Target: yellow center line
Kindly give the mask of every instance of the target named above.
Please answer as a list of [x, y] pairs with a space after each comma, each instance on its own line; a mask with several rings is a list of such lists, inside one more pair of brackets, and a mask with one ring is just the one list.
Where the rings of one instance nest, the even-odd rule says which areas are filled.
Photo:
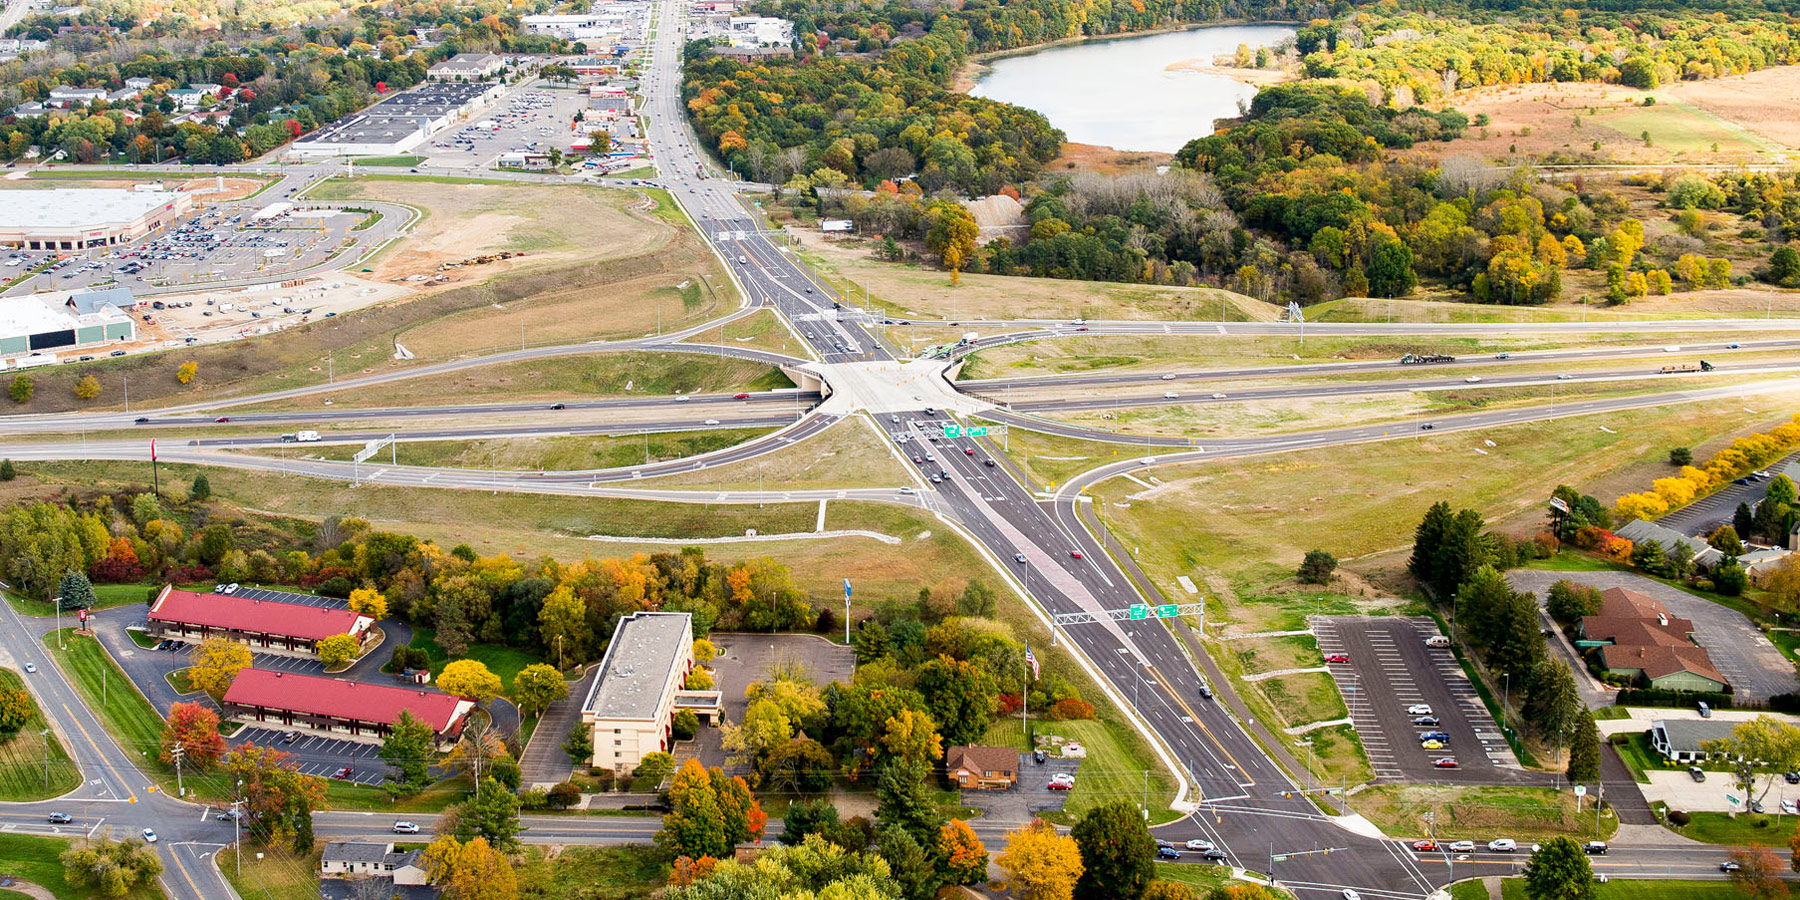
[[1254, 787], [1257, 783], [1205, 723], [1194, 708], [1189, 705], [1184, 697], [1174, 690], [1171, 684], [1153, 663], [1149, 668], [1161, 685], [1168, 689], [1169, 696], [1189, 715], [1193, 722], [1230, 762], [1237, 774], [1237, 781], [1243, 788]]
[[204, 896], [200, 890], [185, 866], [180, 859], [180, 851], [172, 846], [169, 851], [170, 858], [173, 861], [195, 896]]
[[[119, 775], [118, 771], [105, 756], [101, 749], [84, 727], [73, 714], [68, 705], [65, 703], [61, 704], [69, 718], [81, 732], [84, 738], [90, 745], [101, 762], [112, 774], [119, 786], [130, 792], [129, 783]], [[127, 799], [132, 802], [136, 800], [134, 793], [130, 793]]]

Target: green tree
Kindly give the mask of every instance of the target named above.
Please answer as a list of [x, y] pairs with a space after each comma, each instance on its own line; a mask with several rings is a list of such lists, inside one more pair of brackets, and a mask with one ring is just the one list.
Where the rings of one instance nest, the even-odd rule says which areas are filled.
[[1391, 239], [1383, 242], [1375, 250], [1366, 270], [1371, 295], [1378, 297], [1399, 297], [1410, 293], [1416, 285], [1417, 278], [1413, 268], [1413, 253], [1407, 245], [1397, 240]]
[[398, 783], [404, 793], [413, 793], [425, 786], [429, 780], [428, 770], [435, 756], [435, 735], [432, 728], [406, 710], [402, 710], [383, 742], [378, 756], [401, 773]]
[[1328, 552], [1321, 549], [1314, 549], [1307, 552], [1297, 572], [1298, 581], [1306, 584], [1323, 585], [1328, 583], [1338, 564], [1336, 558]]
[[564, 751], [571, 761], [580, 766], [588, 766], [593, 764], [594, 749], [592, 743], [592, 726], [577, 722], [568, 733], [563, 744]]
[[1117, 801], [1091, 808], [1070, 831], [1079, 849], [1083, 870], [1073, 889], [1076, 900], [1135, 900], [1142, 895], [1155, 874], [1156, 845], [1138, 809], [1128, 802]]
[[915, 841], [935, 839], [945, 820], [926, 787], [927, 768], [924, 763], [894, 760], [884, 764], [878, 775], [875, 792], [878, 802], [875, 818], [883, 829], [897, 827], [911, 834]]
[[698, 716], [690, 709], [677, 710], [671, 721], [671, 735], [674, 740], [681, 741], [691, 740], [697, 735], [700, 725]]
[[937, 870], [922, 846], [905, 829], [893, 827], [882, 830], [878, 837], [878, 853], [888, 864], [890, 871], [900, 887], [900, 900], [931, 900], [942, 883]]
[[[197, 554], [200, 560], [210, 566], [216, 566], [229, 554], [236, 549], [235, 538], [229, 525], [219, 523], [206, 526], [200, 533]], [[203, 481], [204, 475], [196, 477], [194, 487], [196, 491], [204, 490], [207, 496], [211, 495], [209, 485]], [[193, 499], [205, 499], [191, 492]]]
[[[1800, 728], [1766, 715], [1761, 715], [1753, 720], [1733, 726], [1731, 737], [1723, 740], [1703, 743], [1703, 749], [1726, 756], [1733, 761], [1736, 785], [1745, 795], [1759, 800], [1766, 795], [1780, 774], [1800, 769]], [[1758, 776], [1762, 776], [1762, 789], [1757, 791]]]
[[1668, 457], [1670, 465], [1678, 467], [1691, 465], [1693, 461], [1691, 449], [1687, 447], [1678, 447], [1670, 449]]
[[836, 808], [828, 799], [818, 798], [810, 800], [798, 800], [791, 803], [783, 819], [784, 828], [780, 840], [786, 845], [800, 844], [808, 835], [828, 833], [839, 825], [839, 814]]
[[1574, 622], [1585, 616], [1594, 615], [1600, 610], [1601, 598], [1598, 588], [1561, 578], [1547, 592], [1546, 609], [1555, 621], [1566, 624]]
[[984, 735], [997, 708], [998, 688], [990, 672], [967, 661], [942, 655], [919, 668], [916, 688], [925, 697], [928, 710], [938, 726], [942, 738], [952, 744], [973, 744]]
[[1800, 286], [1800, 253], [1791, 246], [1784, 244], [1776, 249], [1771, 256], [1766, 278], [1768, 282], [1785, 287], [1793, 287]]
[[1567, 775], [1571, 783], [1591, 783], [1599, 780], [1601, 754], [1598, 730], [1594, 723], [1592, 713], [1584, 708], [1578, 716], [1572, 730]]
[[117, 842], [104, 836], [83, 840], [63, 851], [59, 856], [67, 883], [77, 888], [90, 888], [101, 897], [122, 897], [137, 887], [152, 885], [163, 870], [159, 857], [145, 844], [135, 838]]
[[520, 798], [492, 777], [483, 777], [475, 794], [463, 803], [452, 808], [454, 827], [452, 832], [458, 840], [466, 842], [476, 837], [484, 838], [493, 847], [509, 852], [517, 851], [519, 845], [518, 836], [524, 829], [519, 820]]
[[90, 609], [97, 605], [98, 600], [90, 581], [84, 573], [77, 571], [70, 571], [63, 576], [59, 586], [59, 598], [58, 606], [63, 610]]
[[766, 790], [800, 793], [823, 791], [829, 787], [836, 767], [830, 752], [816, 740], [802, 736], [796, 736], [771, 748], [758, 764], [759, 788]]
[[0, 459], [0, 482], [9, 482], [15, 480], [17, 476], [17, 471], [10, 457], [5, 459]]
[[33, 397], [35, 390], [35, 384], [32, 377], [22, 373], [15, 376], [9, 389], [10, 396], [15, 403], [22, 404], [29, 402]]
[[513, 678], [512, 699], [525, 715], [537, 715], [553, 703], [568, 696], [568, 686], [562, 675], [552, 665], [537, 663], [525, 667]]
[[1594, 897], [1596, 884], [1591, 866], [1582, 847], [1572, 839], [1564, 836], [1558, 836], [1550, 839], [1528, 858], [1523, 873], [1527, 896], [1535, 900], [1590, 900]]

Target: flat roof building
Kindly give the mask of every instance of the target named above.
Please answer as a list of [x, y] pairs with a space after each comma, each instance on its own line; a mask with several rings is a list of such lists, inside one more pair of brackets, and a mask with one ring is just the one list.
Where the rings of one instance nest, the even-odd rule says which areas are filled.
[[504, 84], [476, 82], [472, 83], [428, 83], [396, 94], [357, 113], [296, 140], [288, 151], [290, 155], [301, 158], [341, 156], [395, 155], [411, 151], [432, 134], [467, 116], [504, 92]]
[[52, 189], [0, 189], [0, 245], [36, 250], [76, 250], [127, 243], [165, 226], [186, 215], [192, 208], [192, 196], [180, 191], [141, 191], [106, 188], [56, 188]]
[[0, 299], [0, 356], [14, 356], [59, 349], [72, 349], [114, 342], [135, 340], [135, 323], [127, 312], [135, 302], [128, 288], [101, 291], [51, 292]]
[[436, 80], [480, 80], [494, 77], [505, 64], [505, 59], [499, 55], [482, 53], [459, 53], [454, 56], [430, 67], [427, 73], [429, 78]]
[[621, 619], [601, 663], [601, 670], [582, 707], [582, 720], [593, 728], [593, 765], [627, 773], [636, 768], [645, 755], [670, 749], [670, 722], [677, 707], [692, 709], [704, 719], [712, 719], [718, 712], [718, 691], [683, 691], [682, 685], [693, 664], [691, 616], [687, 613], [639, 612]]
[[373, 638], [374, 619], [347, 609], [277, 602], [222, 594], [201, 594], [164, 587], [147, 614], [152, 629], [163, 637], [180, 640], [200, 640], [219, 635], [248, 645], [253, 651], [272, 655], [314, 657], [318, 641], [330, 636], [348, 634], [365, 644]]
[[286, 728], [302, 728], [352, 739], [375, 741], [383, 740], [404, 710], [432, 729], [440, 746], [456, 740], [475, 706], [474, 701], [426, 689], [363, 683], [285, 672], [252, 668], [239, 670], [221, 703], [228, 716], [244, 723]]

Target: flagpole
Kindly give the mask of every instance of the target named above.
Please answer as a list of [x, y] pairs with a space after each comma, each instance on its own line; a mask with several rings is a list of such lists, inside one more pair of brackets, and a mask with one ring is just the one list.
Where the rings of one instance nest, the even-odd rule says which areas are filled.
[[150, 444], [150, 453], [153, 466], [153, 495], [160, 497], [160, 488], [156, 454], [154, 443], [153, 439]]

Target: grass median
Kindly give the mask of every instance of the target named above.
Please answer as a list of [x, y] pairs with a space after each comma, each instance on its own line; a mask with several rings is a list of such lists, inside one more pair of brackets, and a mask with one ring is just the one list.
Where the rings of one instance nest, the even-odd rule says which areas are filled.
[[1367, 787], [1351, 798], [1351, 807], [1382, 829], [1385, 834], [1401, 839], [1421, 838], [1432, 832], [1428, 822], [1435, 817], [1435, 836], [1442, 841], [1469, 839], [1484, 842], [1502, 836], [1527, 844], [1562, 835], [1580, 841], [1609, 838], [1617, 829], [1616, 817], [1603, 813], [1598, 820], [1598, 834], [1592, 803], [1586, 803], [1578, 814], [1574, 794], [1546, 787], [1508, 786], [1458, 786], [1385, 784]]
[[[66, 880], [59, 855], [74, 842], [68, 839], [33, 836], [0, 832], [0, 873], [42, 887], [59, 900], [89, 900], [96, 895], [92, 889], [75, 887]], [[125, 895], [123, 900], [157, 900], [164, 896], [160, 890], [153, 886], [136, 888]]]
[[78, 634], [72, 628], [46, 634], [43, 640], [47, 651], [116, 741], [130, 754], [143, 760], [147, 770], [160, 770], [155, 758], [159, 746], [164, 719], [133, 684], [96, 638]]

